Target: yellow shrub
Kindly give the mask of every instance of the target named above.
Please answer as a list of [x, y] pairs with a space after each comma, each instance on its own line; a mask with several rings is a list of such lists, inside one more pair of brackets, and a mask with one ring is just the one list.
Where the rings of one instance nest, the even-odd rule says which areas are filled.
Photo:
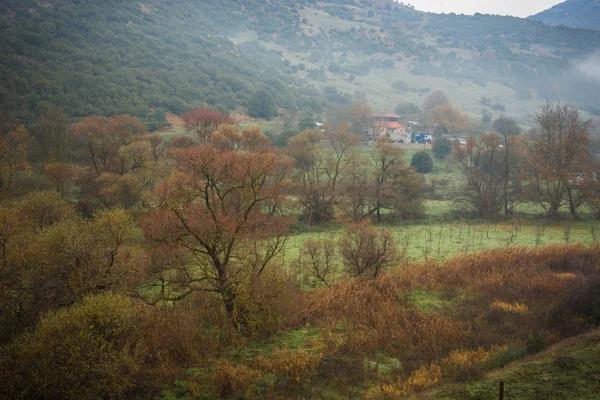
[[396, 399], [407, 395], [412, 392], [419, 392], [427, 390], [439, 384], [446, 382], [450, 382], [461, 381], [480, 378], [483, 373], [482, 365], [489, 359], [491, 355], [505, 350], [507, 348], [495, 346], [488, 350], [481, 348], [470, 350], [455, 350], [438, 362], [434, 362], [428, 365], [423, 365], [411, 374], [406, 380], [386, 385], [370, 390], [367, 394], [367, 398], [372, 400], [379, 399]]
[[276, 375], [281, 375], [285, 376], [288, 383], [296, 382], [298, 384], [302, 383], [309, 379], [316, 374], [317, 368], [323, 356], [321, 352], [312, 353], [302, 350], [293, 351], [285, 347], [273, 353], [270, 357], [262, 357], [257, 360], [257, 367], [264, 371], [272, 373]]
[[513, 303], [509, 303], [499, 300], [494, 300], [490, 307], [494, 310], [499, 310], [512, 313], [520, 314], [524, 314], [528, 313], [529, 309], [525, 304], [517, 302]]
[[435, 362], [428, 366], [424, 366], [415, 371], [403, 384], [403, 392], [406, 393], [413, 391], [422, 391], [430, 388], [436, 385], [442, 381], [443, 375], [442, 368]]

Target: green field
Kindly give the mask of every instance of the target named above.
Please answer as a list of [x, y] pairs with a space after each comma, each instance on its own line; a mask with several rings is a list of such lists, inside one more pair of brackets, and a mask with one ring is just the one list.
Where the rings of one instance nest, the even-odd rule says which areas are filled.
[[[403, 262], [419, 262], [427, 259], [446, 260], [458, 254], [512, 246], [538, 247], [546, 245], [579, 243], [588, 244], [596, 243], [598, 239], [598, 231], [600, 227], [597, 223], [592, 221], [570, 222], [538, 222], [518, 220], [500, 223], [493, 223], [466, 221], [451, 221], [447, 222], [443, 221], [421, 221], [402, 225], [386, 226], [382, 228], [392, 230], [403, 255]], [[338, 239], [343, 232], [342, 228], [333, 227], [324, 231], [304, 233], [292, 236], [288, 240], [284, 255], [285, 264], [297, 258], [303, 242], [310, 238], [319, 239]]]

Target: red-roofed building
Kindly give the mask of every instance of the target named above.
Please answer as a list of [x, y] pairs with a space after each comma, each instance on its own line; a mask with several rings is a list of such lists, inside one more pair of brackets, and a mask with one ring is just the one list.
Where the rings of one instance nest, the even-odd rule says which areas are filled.
[[397, 122], [377, 122], [376, 125], [376, 127], [380, 128], [397, 129], [401, 129], [405, 126]]
[[407, 130], [405, 126], [397, 122], [376, 122], [375, 127], [375, 133], [377, 137], [386, 137], [391, 139], [396, 142], [403, 143], [410, 143], [410, 134]]
[[403, 143], [410, 143], [410, 134], [406, 126], [400, 123], [401, 116], [391, 113], [376, 113], [370, 115], [372, 122], [369, 128], [369, 135], [375, 139], [382, 137], [387, 137], [396, 142]]

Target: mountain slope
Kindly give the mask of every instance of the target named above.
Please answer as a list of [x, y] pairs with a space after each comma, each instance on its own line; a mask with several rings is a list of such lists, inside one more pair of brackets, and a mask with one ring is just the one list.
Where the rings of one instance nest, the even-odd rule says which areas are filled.
[[[260, 48], [274, 52], [292, 63], [305, 63], [306, 70], [295, 74], [322, 88], [334, 85], [349, 93], [359, 91], [367, 94], [369, 102], [378, 109], [390, 111], [400, 102], [420, 104], [429, 91], [441, 89], [458, 105], [475, 118], [483, 112], [491, 112], [496, 116], [503, 112], [531, 121], [539, 103], [547, 100], [562, 101], [591, 111], [600, 100], [600, 79], [582, 70], [581, 66], [600, 46], [600, 32], [554, 27], [518, 18], [484, 15], [469, 16], [450, 14], [443, 15], [423, 13], [396, 3], [371, 0], [330, 0], [319, 2], [306, 1], [298, 8], [302, 24], [277, 35], [266, 35], [259, 32], [238, 40], [248, 42], [239, 46], [249, 53], [260, 54]], [[479, 101], [484, 97], [491, 98], [492, 109]]]
[[209, 28], [235, 21], [235, 16], [228, 16], [225, 21], [218, 15], [226, 15], [230, 11], [205, 13], [209, 7], [191, 1], [184, 6], [168, 1], [147, 1], [143, 3], [84, 0], [80, 1], [58, 0], [47, 2], [28, 0], [8, 0], [0, 3], [0, 52], [4, 55], [0, 61], [0, 110], [25, 121], [42, 112], [52, 104], [63, 107], [74, 117], [96, 114], [110, 115], [126, 113], [154, 120], [153, 109], [164, 109], [180, 114], [193, 107], [206, 104], [225, 110], [232, 110], [239, 106], [248, 107], [258, 89], [267, 89], [281, 106], [321, 109], [316, 93], [299, 87], [292, 79], [244, 54], [231, 42]]
[[145, 0], [139, 3], [85, 0], [4, 0], [0, 7], [0, 110], [21, 119], [31, 119], [52, 105], [64, 107], [74, 118], [92, 114], [132, 114], [152, 121], [159, 118], [152, 112], [165, 110], [179, 114], [194, 106], [211, 106], [224, 111], [250, 108], [258, 90], [267, 90], [279, 107], [307, 115], [321, 112], [324, 106], [349, 103], [352, 97], [366, 99], [375, 109], [391, 112], [398, 103], [421, 104], [428, 92], [441, 89], [466, 113], [478, 118], [485, 112], [497, 116], [503, 112], [530, 121], [541, 101], [560, 100], [589, 111], [600, 112], [600, 78], [582, 67], [600, 47], [600, 32], [548, 26], [540, 23], [516, 18], [481, 15], [470, 16], [426, 14], [388, 0], [209, 0], [200, 2], [189, 0]]
[[600, 0], [568, 0], [549, 9], [530, 17], [531, 20], [539, 21], [552, 26], [557, 26], [562, 25], [573, 28], [589, 29], [600, 30]]

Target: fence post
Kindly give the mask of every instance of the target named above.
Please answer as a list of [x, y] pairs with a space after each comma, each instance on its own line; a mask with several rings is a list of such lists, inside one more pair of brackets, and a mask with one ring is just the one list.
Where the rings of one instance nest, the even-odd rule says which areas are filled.
[[504, 381], [500, 381], [499, 398], [499, 400], [504, 400]]

